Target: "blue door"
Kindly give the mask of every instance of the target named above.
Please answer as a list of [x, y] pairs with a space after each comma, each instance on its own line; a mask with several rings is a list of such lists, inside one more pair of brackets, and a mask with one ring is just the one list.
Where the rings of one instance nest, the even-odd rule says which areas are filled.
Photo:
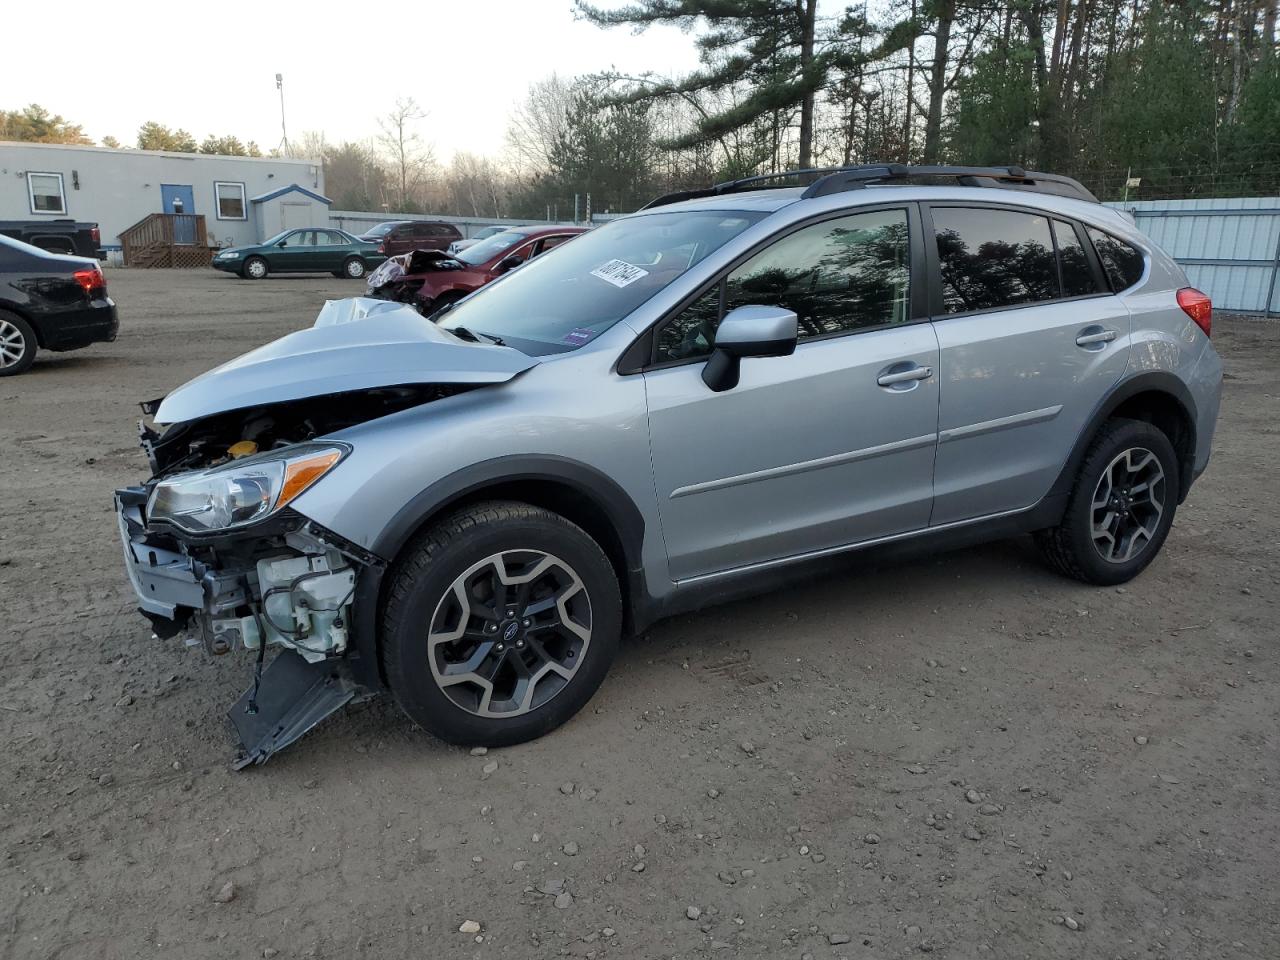
[[[195, 213], [193, 187], [188, 185], [161, 184], [162, 204], [162, 212], [169, 214], [182, 214], [191, 215]], [[174, 243], [191, 246], [195, 241], [195, 222], [193, 216], [183, 216], [174, 220]]]

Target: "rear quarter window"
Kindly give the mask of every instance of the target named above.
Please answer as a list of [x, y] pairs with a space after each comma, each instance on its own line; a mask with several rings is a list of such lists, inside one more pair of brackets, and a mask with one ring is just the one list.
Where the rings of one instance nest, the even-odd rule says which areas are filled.
[[1145, 259], [1141, 251], [1124, 241], [1100, 230], [1090, 227], [1087, 230], [1113, 292], [1120, 292], [1134, 286], [1142, 277], [1145, 267]]

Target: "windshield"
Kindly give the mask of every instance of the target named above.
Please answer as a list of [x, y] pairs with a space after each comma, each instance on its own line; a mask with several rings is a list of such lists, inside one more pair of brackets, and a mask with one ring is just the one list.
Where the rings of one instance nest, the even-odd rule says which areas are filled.
[[292, 228], [281, 232], [269, 238], [261, 243], [260, 246], [269, 246], [275, 244], [281, 240], [295, 232]]
[[379, 224], [365, 232], [362, 236], [371, 237], [382, 237], [389, 233], [397, 224], [396, 222], [388, 222]]
[[474, 239], [479, 240], [486, 239], [511, 228], [504, 226], [498, 225], [484, 228], [475, 235]]
[[477, 334], [496, 336], [531, 356], [565, 352], [581, 346], [608, 329], [721, 246], [767, 215], [759, 212], [675, 211], [614, 221], [559, 247], [554, 257], [539, 257], [454, 307], [439, 324], [446, 329], [463, 328]]
[[474, 244], [456, 255], [457, 259], [472, 265], [478, 265], [489, 260], [527, 238], [527, 234], [510, 231], [503, 231]]

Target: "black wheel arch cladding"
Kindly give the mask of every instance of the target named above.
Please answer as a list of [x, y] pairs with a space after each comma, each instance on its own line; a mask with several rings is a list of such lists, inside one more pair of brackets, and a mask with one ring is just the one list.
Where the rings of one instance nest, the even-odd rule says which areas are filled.
[[[563, 514], [595, 540], [616, 568], [626, 619], [633, 620], [644, 608], [648, 596], [643, 584], [641, 556], [646, 525], [638, 506], [616, 481], [591, 466], [565, 457], [512, 455], [479, 462], [433, 482], [401, 508], [371, 546], [371, 552], [392, 564], [423, 528], [455, 507], [474, 500], [507, 499], [524, 502]], [[377, 647], [380, 617], [386, 586], [385, 568], [368, 568], [357, 583], [354, 638], [364, 682], [385, 688]]]
[[1179, 468], [1179, 486], [1177, 502], [1181, 503], [1186, 497], [1194, 478], [1193, 464], [1197, 447], [1197, 410], [1194, 399], [1184, 382], [1174, 375], [1163, 371], [1149, 371], [1123, 380], [1095, 407], [1056, 480], [1046, 497], [1065, 497], [1072, 488], [1084, 458], [1103, 425], [1113, 417], [1121, 416], [1151, 422], [1168, 434], [1170, 430], [1168, 419], [1171, 414], [1176, 425], [1175, 435], [1168, 437], [1175, 450]]

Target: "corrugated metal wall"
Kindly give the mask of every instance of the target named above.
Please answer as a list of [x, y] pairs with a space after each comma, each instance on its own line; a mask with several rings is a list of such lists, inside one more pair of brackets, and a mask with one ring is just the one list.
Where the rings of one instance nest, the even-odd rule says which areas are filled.
[[1182, 265], [1192, 284], [1210, 296], [1215, 308], [1254, 312], [1280, 311], [1280, 290], [1277, 283], [1277, 265], [1280, 261], [1280, 198], [1275, 197], [1112, 202], [1107, 204], [1132, 215], [1138, 228]]

